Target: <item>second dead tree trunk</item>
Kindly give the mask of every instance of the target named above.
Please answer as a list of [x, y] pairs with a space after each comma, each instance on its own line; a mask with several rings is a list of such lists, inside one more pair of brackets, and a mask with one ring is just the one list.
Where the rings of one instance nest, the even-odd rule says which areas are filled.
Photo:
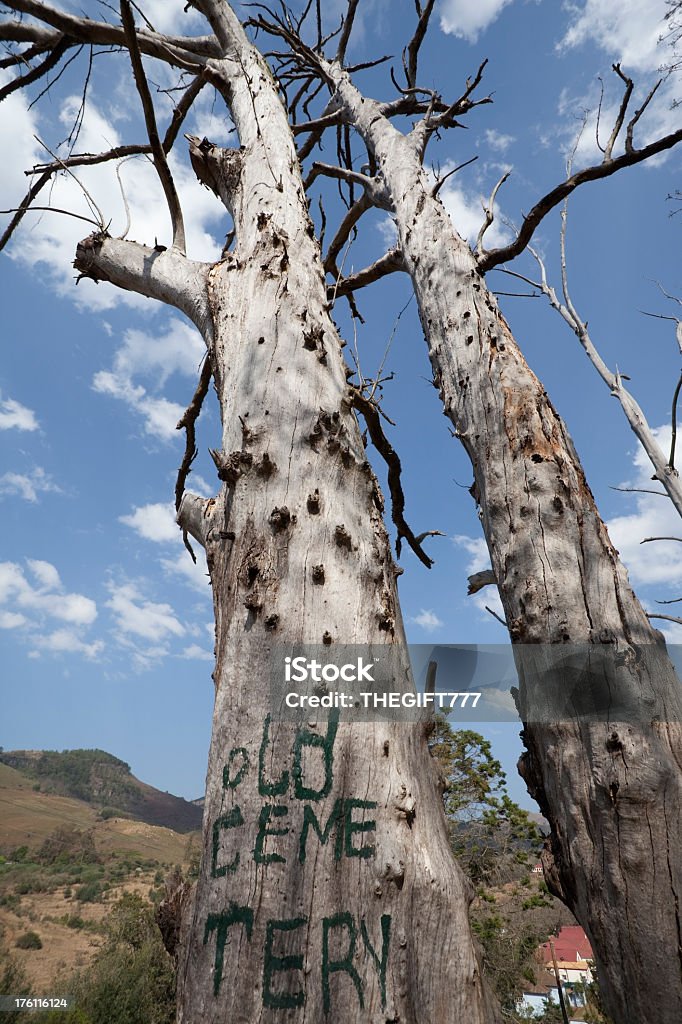
[[678, 841], [682, 830], [682, 742], [680, 686], [659, 633], [653, 628], [633, 592], [598, 512], [570, 437], [543, 388], [526, 363], [468, 244], [458, 235], [422, 166], [424, 140], [417, 128], [407, 137], [396, 129], [375, 102], [359, 94], [345, 71], [335, 64], [325, 65], [343, 121], [357, 128], [376, 164], [375, 193], [396, 222], [398, 256], [412, 279], [434, 376], [444, 408], [472, 463], [475, 495], [512, 642], [519, 645], [605, 645], [617, 707], [635, 709], [624, 721], [614, 716], [548, 715], [541, 675], [522, 669], [519, 702], [526, 751], [518, 768], [551, 827], [551, 854], [545, 861], [550, 887], [569, 906], [592, 939], [605, 1005], [616, 1022], [674, 1024], [682, 1018], [682, 857]]

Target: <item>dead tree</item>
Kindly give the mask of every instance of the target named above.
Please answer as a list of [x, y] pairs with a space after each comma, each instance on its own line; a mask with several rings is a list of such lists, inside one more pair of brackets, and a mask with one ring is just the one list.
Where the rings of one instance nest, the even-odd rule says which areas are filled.
[[[529, 368], [485, 281], [484, 273], [522, 253], [544, 216], [579, 186], [633, 165], [682, 142], [682, 130], [637, 148], [634, 130], [656, 91], [652, 90], [638, 110], [628, 115], [634, 84], [615, 66], [625, 92], [601, 163], [573, 173], [534, 205], [510, 245], [486, 252], [481, 231], [475, 253], [456, 232], [422, 163], [429, 139], [483, 101], [474, 99], [483, 66], [454, 103], [418, 86], [418, 55], [435, 4], [417, 2], [418, 27], [403, 56], [405, 83], [397, 100], [380, 102], [361, 94], [344, 59], [358, 2], [350, 0], [336, 53], [326, 57], [322, 43], [310, 44], [276, 10], [261, 11], [254, 23], [286, 44], [277, 54], [285, 76], [308, 76], [326, 86], [329, 100], [320, 116], [293, 129], [307, 140], [298, 151], [305, 158], [328, 126], [353, 126], [368, 150], [364, 174], [342, 156], [338, 166], [314, 164], [306, 181], [327, 174], [364, 190], [344, 221], [353, 223], [372, 204], [390, 212], [397, 226], [398, 245], [373, 265], [340, 283], [347, 293], [400, 268], [412, 278], [434, 376], [445, 411], [472, 462], [475, 494], [512, 641], [517, 647], [521, 683], [517, 698], [526, 749], [519, 769], [553, 829], [545, 863], [552, 890], [568, 904], [591, 937], [606, 1007], [615, 1019], [640, 1024], [654, 1020], [671, 1024], [682, 1016], [682, 959], [680, 903], [682, 867], [678, 841], [682, 819], [682, 704], [679, 682], [666, 655], [661, 634], [654, 630], [633, 592], [601, 520], [570, 437], [537, 378]], [[580, 646], [582, 663], [593, 667], [578, 682], [566, 714], [542, 712], [558, 667], [572, 645]], [[420, 115], [412, 130], [404, 134], [391, 122], [396, 112]], [[599, 715], [586, 711], [601, 685], [608, 698]], [[546, 672], [533, 670], [532, 661], [545, 664]], [[492, 222], [492, 200], [485, 223]]]
[[[214, 460], [224, 487], [210, 503], [186, 494], [179, 509], [182, 526], [206, 548], [213, 583], [217, 624], [216, 711], [210, 759], [202, 875], [179, 932], [180, 1020], [273, 1019], [285, 1009], [291, 1018], [418, 1021], [490, 1019], [465, 921], [466, 896], [460, 876], [450, 864], [420, 728], [348, 726], [299, 734], [267, 720], [267, 697], [251, 682], [267, 673], [275, 640], [352, 641], [374, 642], [402, 640], [392, 561], [380, 517], [380, 498], [366, 460], [327, 302], [399, 269], [410, 273], [443, 406], [472, 461], [476, 497], [521, 674], [518, 705], [525, 724], [523, 774], [553, 828], [548, 877], [591, 935], [608, 1008], [617, 1020], [672, 1023], [682, 1016], [679, 898], [682, 870], [677, 844], [681, 821], [679, 687], [662, 644], [632, 592], [600, 518], [566, 429], [525, 361], [484, 280], [485, 272], [522, 252], [543, 217], [578, 186], [645, 160], [682, 140], [681, 131], [637, 149], [633, 138], [643, 107], [625, 123], [632, 90], [628, 85], [603, 163], [574, 173], [535, 204], [510, 246], [486, 253], [482, 231], [476, 253], [457, 235], [422, 164], [430, 138], [490, 98], [476, 99], [483, 66], [453, 103], [418, 85], [418, 59], [435, 1], [417, 2], [418, 26], [404, 54], [405, 83], [397, 98], [380, 103], [359, 94], [345, 58], [359, 0], [352, 0], [329, 58], [319, 3], [305, 5], [318, 19], [312, 42], [304, 42], [305, 22], [283, 8], [254, 15], [255, 24], [282, 39], [275, 80], [225, 2], [196, 0], [212, 29], [203, 37], [164, 37], [149, 27], [135, 29], [126, 3], [121, 26], [74, 17], [34, 0], [4, 5], [37, 20], [4, 22], [0, 37], [20, 44], [18, 86], [32, 84], [81, 42], [129, 49], [145, 115], [148, 141], [172, 214], [174, 245], [164, 252], [112, 239], [101, 229], [78, 249], [79, 272], [167, 301], [186, 312], [204, 333], [223, 414], [223, 443]], [[164, 161], [170, 133], [160, 142], [140, 68], [140, 54], [154, 56], [215, 86], [230, 109], [240, 134], [240, 151], [190, 139], [194, 169], [233, 213], [238, 245], [214, 266], [194, 265], [183, 256], [181, 215]], [[618, 713], [596, 716], [574, 711], [556, 721], [542, 715], [545, 694], [521, 649], [549, 658], [573, 643], [602, 662]], [[329, 174], [358, 191], [321, 264], [299, 171], [329, 128], [339, 131], [339, 164], [310, 166], [305, 185]], [[398, 245], [372, 266], [346, 279], [338, 271], [338, 255], [366, 209], [389, 210], [398, 225]], [[301, 747], [320, 750], [329, 766], [318, 802], [302, 801]], [[330, 102], [313, 120], [298, 121], [298, 108], [322, 83]], [[362, 172], [354, 168], [345, 129], [353, 127], [368, 150]], [[42, 170], [16, 217], [20, 216], [63, 161]], [[401, 114], [420, 119], [406, 135], [392, 123]], [[277, 94], [288, 89], [290, 128]], [[335, 278], [327, 295], [322, 268]], [[355, 829], [373, 835], [360, 846]], [[312, 595], [324, 585], [326, 605]]]
[[[330, 318], [324, 272], [304, 193], [294, 141], [272, 74], [226, 2], [196, 0], [210, 30], [201, 38], [169, 37], [134, 22], [133, 4], [121, 0], [120, 22], [98, 22], [31, 0], [5, 4], [14, 17], [0, 26], [0, 38], [20, 44], [13, 54], [18, 73], [5, 91], [35, 82], [78, 44], [102, 45], [128, 51], [149, 137], [129, 150], [151, 154], [168, 203], [173, 241], [167, 248], [111, 238], [103, 225], [78, 246], [75, 265], [81, 275], [158, 299], [185, 312], [207, 342], [208, 366], [186, 417], [189, 445], [178, 488], [179, 524], [207, 552], [216, 616], [215, 710], [208, 769], [201, 873], [193, 895], [184, 891], [168, 904], [163, 926], [177, 957], [179, 1022], [316, 1021], [489, 1022], [497, 1018], [486, 997], [468, 923], [470, 890], [450, 853], [435, 770], [426, 746], [424, 725], [352, 724], [308, 720], [299, 727], [271, 718], [269, 681], [277, 645], [360, 643], [404, 647], [394, 563], [382, 518], [383, 500], [366, 456], [342, 357], [342, 342]], [[224, 148], [190, 137], [191, 164], [233, 216], [236, 243], [215, 265], [196, 263], [185, 257], [182, 213], [166, 158], [188, 105], [182, 100], [171, 128], [161, 139], [143, 67], [146, 54], [194, 76], [188, 100], [204, 82], [216, 88], [239, 132], [239, 148]], [[222, 443], [213, 454], [221, 489], [211, 501], [182, 491], [193, 452], [193, 425], [212, 374], [222, 413]], [[125, 155], [115, 152], [69, 156], [41, 169], [16, 221], [36, 198], [40, 185], [66, 166]], [[396, 688], [410, 686], [409, 666], [401, 653]], [[400, 509], [403, 538], [426, 560]]]

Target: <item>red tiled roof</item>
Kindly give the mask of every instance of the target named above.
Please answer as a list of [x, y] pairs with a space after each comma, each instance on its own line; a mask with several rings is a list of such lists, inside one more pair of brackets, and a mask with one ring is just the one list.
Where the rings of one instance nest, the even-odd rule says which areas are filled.
[[[580, 959], [593, 959], [593, 953], [590, 943], [583, 929], [579, 926], [565, 926], [553, 940], [554, 948], [557, 961], [566, 961], [571, 962]], [[552, 954], [549, 941], [540, 946], [541, 960], [546, 963], [551, 962]]]

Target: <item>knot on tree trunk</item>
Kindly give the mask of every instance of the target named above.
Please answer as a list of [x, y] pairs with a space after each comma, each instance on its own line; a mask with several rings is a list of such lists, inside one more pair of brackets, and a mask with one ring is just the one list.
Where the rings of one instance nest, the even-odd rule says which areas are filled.
[[240, 187], [243, 163], [243, 149], [221, 148], [204, 137], [201, 141], [198, 137], [185, 134], [189, 146], [190, 161], [199, 181], [213, 192], [231, 209], [234, 197]]
[[98, 257], [104, 241], [109, 237], [108, 232], [100, 230], [93, 233], [78, 243], [76, 250], [76, 257], [72, 265], [78, 272], [77, 283], [84, 278], [88, 278], [97, 282], [109, 280], [97, 265]]

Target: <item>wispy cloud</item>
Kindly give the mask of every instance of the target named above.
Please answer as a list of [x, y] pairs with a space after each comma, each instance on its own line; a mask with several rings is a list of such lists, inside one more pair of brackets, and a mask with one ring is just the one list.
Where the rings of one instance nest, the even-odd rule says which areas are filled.
[[587, 0], [583, 5], [566, 5], [571, 14], [569, 26], [559, 45], [559, 49], [571, 49], [590, 41], [623, 63], [626, 70], [635, 71], [655, 70], [667, 57], [659, 44], [659, 40], [665, 28], [664, 18], [665, 10], [661, 0]]
[[189, 660], [200, 660], [210, 662], [214, 661], [214, 656], [207, 650], [201, 647], [197, 644], [192, 644], [183, 650], [180, 656], [181, 658]]
[[[0, 563], [0, 629], [17, 632], [22, 642], [29, 644], [29, 657], [39, 657], [42, 653], [61, 654], [78, 654], [92, 660], [98, 657], [104, 649], [104, 641], [87, 639], [87, 631], [97, 617], [97, 603], [84, 595], [65, 590], [58, 571], [53, 564], [42, 560], [26, 559], [26, 571], [19, 563], [9, 562]], [[58, 626], [51, 619], [66, 624]]]
[[408, 619], [408, 621], [418, 626], [426, 632], [431, 633], [436, 631], [444, 626], [443, 621], [431, 610], [421, 609], [419, 614]]
[[61, 489], [54, 483], [49, 475], [40, 467], [36, 467], [27, 474], [11, 472], [7, 472], [0, 476], [0, 498], [7, 496], [17, 496], [31, 503], [37, 503], [40, 494], [50, 492], [61, 493]]
[[17, 429], [21, 431], [34, 431], [38, 429], [39, 425], [35, 413], [30, 409], [13, 399], [9, 398], [3, 399], [0, 395], [0, 430]]
[[[130, 329], [124, 333], [123, 342], [115, 354], [112, 369], [99, 371], [93, 378], [93, 389], [97, 392], [120, 400], [143, 419], [145, 432], [158, 438], [167, 441], [177, 436], [177, 423], [184, 411], [182, 406], [167, 399], [158, 393], [172, 375], [176, 373], [186, 376], [197, 374], [205, 348], [198, 331], [176, 318], [172, 318], [165, 332]], [[142, 378], [145, 384], [139, 383], [137, 378]]]
[[27, 578], [23, 569], [18, 563], [10, 562], [0, 563], [0, 604], [9, 604], [27, 611], [38, 613], [77, 625], [85, 626], [91, 624], [97, 616], [96, 602], [82, 594], [66, 592], [55, 567], [47, 562], [28, 559], [27, 565], [34, 582]]
[[[636, 507], [634, 512], [614, 517], [606, 523], [609, 533], [623, 560], [635, 585], [655, 585], [659, 587], [682, 587], [682, 543], [658, 541], [642, 545], [642, 539], [654, 536], [682, 536], [682, 523], [672, 504], [667, 498], [645, 493], [633, 494]], [[633, 458], [633, 479], [626, 482], [627, 486], [652, 489], [651, 465], [643, 449], [639, 448]], [[653, 431], [665, 451], [670, 447], [671, 429], [667, 424]]]
[[155, 642], [164, 641], [169, 638], [183, 636], [187, 630], [177, 617], [172, 607], [166, 603], [156, 603], [146, 599], [135, 584], [131, 583], [111, 584], [109, 588], [111, 596], [106, 605], [114, 615], [117, 630], [121, 636], [138, 638]]
[[75, 653], [83, 656], [90, 660], [95, 660], [102, 652], [105, 644], [100, 640], [96, 640], [89, 643], [85, 641], [72, 630], [64, 629], [59, 629], [43, 635], [32, 636], [33, 647], [31, 652], [34, 656], [42, 651], [53, 653]]

